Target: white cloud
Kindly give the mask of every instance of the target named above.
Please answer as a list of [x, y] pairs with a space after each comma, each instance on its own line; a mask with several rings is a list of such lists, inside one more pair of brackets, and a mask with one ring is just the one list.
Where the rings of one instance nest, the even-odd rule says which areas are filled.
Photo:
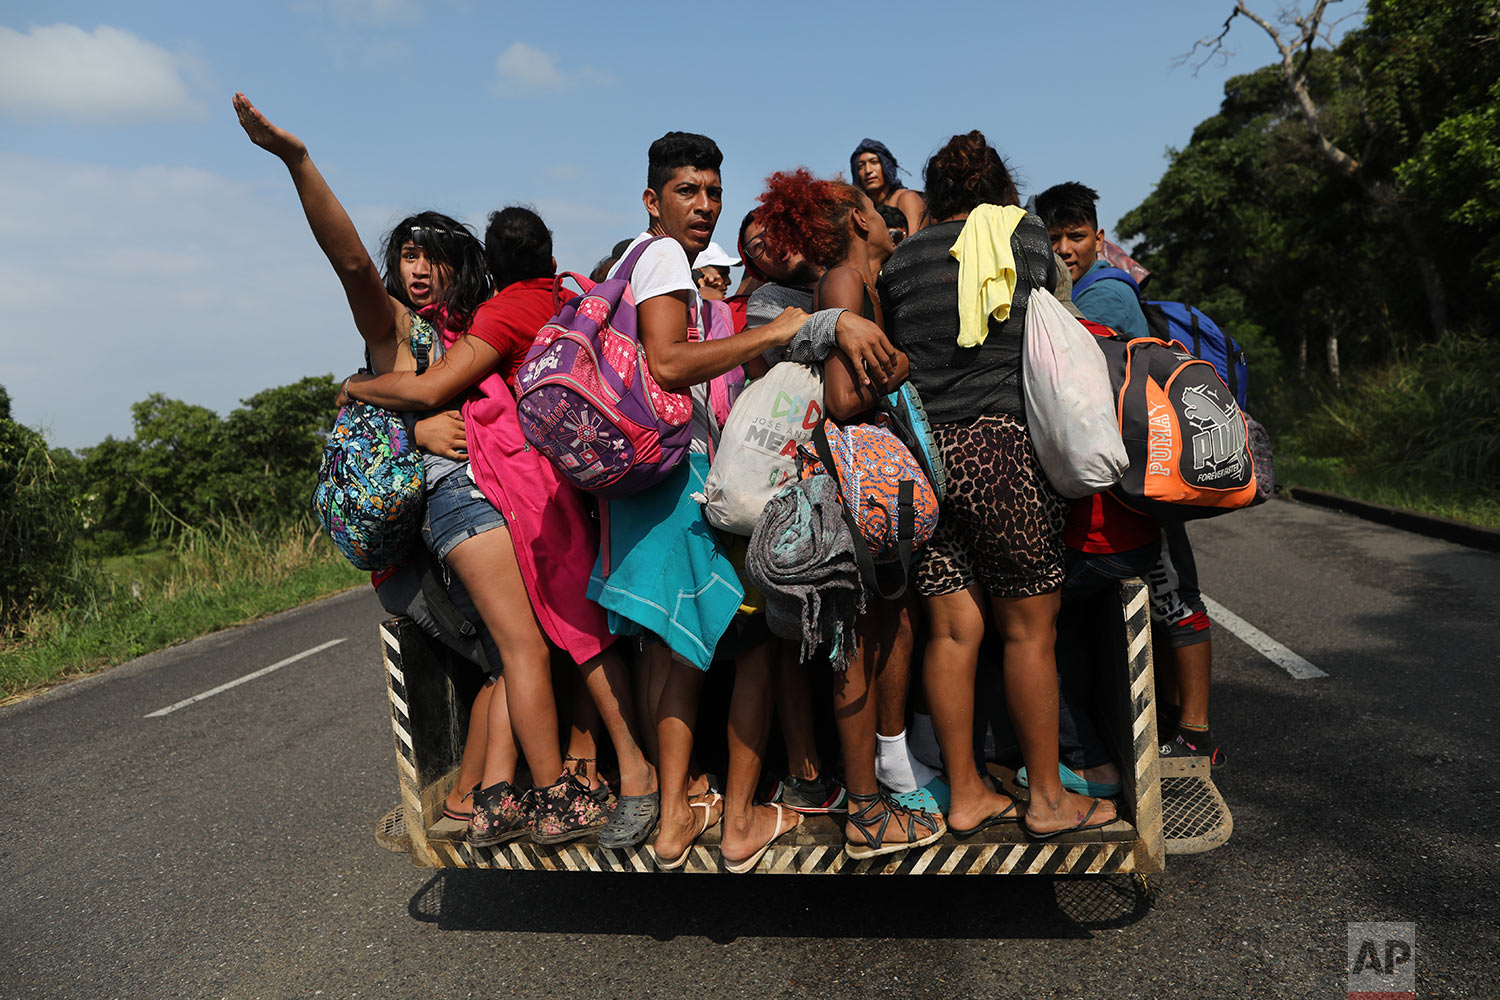
[[492, 89], [499, 96], [512, 96], [524, 93], [551, 92], [560, 91], [581, 83], [612, 85], [614, 81], [612, 77], [592, 67], [585, 66], [575, 70], [566, 70], [559, 68], [553, 55], [520, 41], [513, 43], [496, 58], [496, 74]]
[[563, 84], [563, 79], [550, 55], [523, 42], [516, 42], [499, 55], [496, 61], [497, 80], [523, 89], [546, 90], [560, 89]]
[[102, 25], [90, 33], [75, 25], [31, 26], [25, 34], [0, 25], [0, 113], [18, 117], [62, 119], [87, 122], [129, 122], [145, 120], [169, 120], [200, 115], [203, 109], [194, 101], [181, 75], [187, 61], [125, 30]]

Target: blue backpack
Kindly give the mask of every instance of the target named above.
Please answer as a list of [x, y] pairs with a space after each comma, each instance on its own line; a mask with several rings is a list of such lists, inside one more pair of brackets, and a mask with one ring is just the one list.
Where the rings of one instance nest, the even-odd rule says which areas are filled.
[[1072, 294], [1075, 301], [1079, 295], [1098, 281], [1109, 279], [1123, 281], [1136, 293], [1153, 337], [1166, 341], [1175, 341], [1194, 357], [1210, 362], [1235, 398], [1242, 412], [1246, 407], [1248, 391], [1248, 361], [1245, 351], [1200, 310], [1178, 302], [1142, 300], [1139, 285], [1129, 273], [1119, 268], [1105, 267], [1089, 272], [1074, 285]]
[[[312, 502], [318, 521], [338, 549], [356, 568], [375, 571], [400, 562], [418, 537], [424, 517], [424, 461], [414, 439], [414, 415], [397, 413], [368, 403], [356, 401], [341, 409], [324, 450]], [[426, 320], [413, 314], [411, 324], [411, 346], [420, 372], [425, 369], [435, 330]]]

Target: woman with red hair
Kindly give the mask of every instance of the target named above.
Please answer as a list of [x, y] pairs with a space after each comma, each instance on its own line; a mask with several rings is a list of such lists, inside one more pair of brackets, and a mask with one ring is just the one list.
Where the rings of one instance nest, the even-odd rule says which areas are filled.
[[[905, 602], [872, 601], [856, 624], [857, 644], [847, 668], [834, 681], [835, 718], [843, 754], [849, 806], [845, 834], [845, 852], [854, 859], [884, 855], [931, 843], [947, 832], [941, 817], [903, 807], [883, 792], [876, 770], [878, 683], [899, 685], [903, 705], [912, 648], [910, 617]], [[815, 309], [843, 308], [882, 325], [883, 317], [874, 281], [894, 249], [888, 227], [870, 197], [847, 183], [818, 179], [804, 169], [770, 175], [756, 215], [768, 250], [782, 259], [799, 254], [824, 271], [815, 291]], [[880, 389], [867, 385], [847, 354], [836, 349], [824, 364], [826, 414], [835, 421], [852, 421], [876, 406], [881, 395], [899, 386], [908, 376], [907, 358], [897, 351], [895, 377]]]

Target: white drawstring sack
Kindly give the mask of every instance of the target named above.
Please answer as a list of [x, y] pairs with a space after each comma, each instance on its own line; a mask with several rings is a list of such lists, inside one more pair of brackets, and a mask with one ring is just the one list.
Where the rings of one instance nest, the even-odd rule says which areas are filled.
[[796, 446], [810, 442], [823, 413], [824, 396], [822, 366], [783, 360], [745, 388], [736, 401], [723, 427], [703, 493], [693, 497], [703, 504], [706, 519], [717, 528], [734, 534], [750, 536], [768, 500], [789, 482], [797, 481]]
[[1022, 376], [1029, 433], [1042, 467], [1053, 487], [1066, 498], [1082, 498], [1108, 489], [1122, 478], [1129, 464], [1120, 429], [1105, 357], [1093, 342], [1094, 337], [1046, 289], [1037, 289], [1029, 296], [1022, 361]]

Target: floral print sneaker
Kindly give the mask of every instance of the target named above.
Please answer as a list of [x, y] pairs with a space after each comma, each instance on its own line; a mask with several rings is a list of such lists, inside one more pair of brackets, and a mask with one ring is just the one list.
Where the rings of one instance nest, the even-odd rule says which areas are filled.
[[508, 782], [502, 781], [485, 788], [476, 787], [472, 794], [473, 809], [465, 839], [468, 844], [478, 847], [492, 846], [518, 838], [529, 830], [531, 822], [531, 811], [524, 795]]
[[598, 787], [591, 790], [590, 794], [600, 806], [607, 816], [615, 809], [618, 799], [614, 791], [610, 785], [604, 778], [600, 777]]
[[532, 840], [539, 844], [557, 844], [573, 840], [604, 826], [608, 820], [607, 813], [584, 783], [571, 774], [565, 774], [552, 785], [532, 790], [535, 804], [532, 825]]

